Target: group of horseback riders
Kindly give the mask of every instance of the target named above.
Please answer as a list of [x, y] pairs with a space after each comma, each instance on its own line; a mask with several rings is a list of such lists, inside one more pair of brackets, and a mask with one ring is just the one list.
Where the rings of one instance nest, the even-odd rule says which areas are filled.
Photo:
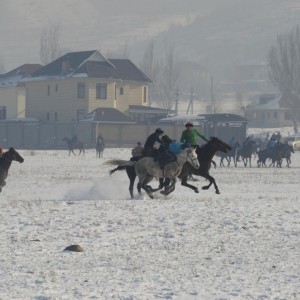
[[176, 160], [176, 154], [185, 149], [188, 148], [197, 146], [197, 137], [201, 137], [204, 141], [208, 142], [205, 136], [201, 134], [198, 130], [194, 128], [192, 123], [190, 122], [185, 124], [186, 129], [183, 131], [179, 142], [172, 140], [169, 136], [164, 134], [164, 132], [161, 128], [157, 128], [153, 133], [149, 135], [143, 147], [139, 141], [136, 146], [132, 151], [132, 160], [137, 160], [141, 157], [154, 157], [154, 160], [160, 164], [161, 168], [164, 168], [165, 164]]

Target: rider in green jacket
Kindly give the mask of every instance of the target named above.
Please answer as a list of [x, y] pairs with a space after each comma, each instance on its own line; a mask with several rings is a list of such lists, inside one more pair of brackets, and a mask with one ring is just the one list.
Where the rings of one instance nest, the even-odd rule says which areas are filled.
[[185, 124], [186, 130], [183, 131], [182, 134], [180, 141], [180, 142], [185, 143], [190, 143], [193, 147], [193, 145], [197, 145], [197, 136], [201, 137], [204, 141], [208, 142], [208, 141], [205, 136], [200, 133], [194, 128], [192, 123], [189, 122]]

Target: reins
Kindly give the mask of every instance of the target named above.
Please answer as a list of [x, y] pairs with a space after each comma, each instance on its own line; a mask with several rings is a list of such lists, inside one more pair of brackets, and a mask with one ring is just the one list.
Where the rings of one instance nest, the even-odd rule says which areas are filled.
[[9, 162], [12, 163], [13, 160], [8, 159], [5, 155], [6, 154], [4, 154], [0, 157], [5, 159]]
[[195, 166], [194, 161], [197, 160], [198, 162], [198, 157], [194, 158], [193, 159], [188, 151], [187, 153], [187, 157], [189, 157], [193, 165], [194, 168]]

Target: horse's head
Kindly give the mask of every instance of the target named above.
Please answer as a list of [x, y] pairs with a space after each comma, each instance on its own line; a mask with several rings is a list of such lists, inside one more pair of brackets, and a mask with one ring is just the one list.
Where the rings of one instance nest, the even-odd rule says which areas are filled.
[[220, 151], [226, 153], [228, 152], [233, 148], [219, 139], [220, 138], [215, 137], [211, 137], [210, 141], [207, 143], [213, 145], [213, 147], [217, 150], [215, 151]]
[[23, 157], [12, 147], [8, 149], [10, 150], [4, 154], [4, 155], [8, 156], [6, 158], [12, 161], [16, 161], [20, 163], [23, 163], [24, 161]]
[[192, 148], [188, 148], [183, 151], [186, 151], [187, 153], [187, 162], [188, 162], [196, 169], [198, 169], [200, 166], [199, 159], [198, 161], [198, 156], [196, 152], [196, 148], [190, 147]]

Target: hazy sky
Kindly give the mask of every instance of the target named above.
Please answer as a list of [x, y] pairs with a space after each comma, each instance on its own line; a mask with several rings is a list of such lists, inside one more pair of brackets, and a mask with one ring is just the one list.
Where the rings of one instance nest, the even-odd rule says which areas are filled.
[[0, 0], [0, 64], [8, 71], [25, 63], [40, 63], [39, 51], [41, 34], [42, 30], [52, 24], [60, 24], [61, 39], [60, 44], [65, 51], [76, 51], [97, 49], [105, 53], [109, 51], [116, 51], [127, 42], [130, 49], [130, 58], [135, 62], [142, 57], [145, 45], [150, 39], [155, 40], [159, 50], [159, 44], [166, 39], [174, 44], [179, 58], [193, 60], [211, 65], [228, 64], [252, 60], [263, 60], [269, 47], [275, 40], [277, 34], [288, 29], [299, 20], [299, 5], [297, 0], [177, 0], [50, 0]]

